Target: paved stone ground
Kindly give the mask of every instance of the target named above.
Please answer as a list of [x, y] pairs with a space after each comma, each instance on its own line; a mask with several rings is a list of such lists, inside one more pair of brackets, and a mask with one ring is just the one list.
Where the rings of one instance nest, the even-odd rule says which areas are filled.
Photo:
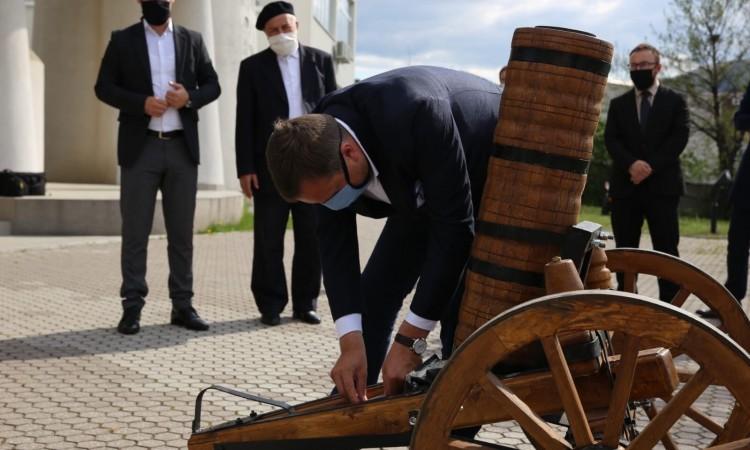
[[[0, 303], [3, 313], [0, 329], [0, 449], [133, 448], [186, 448], [196, 393], [210, 384], [227, 384], [246, 391], [294, 403], [321, 398], [332, 389], [327, 373], [339, 350], [324, 296], [319, 309], [324, 320], [322, 326], [310, 326], [284, 318], [281, 326], [272, 328], [261, 325], [249, 289], [252, 237], [247, 232], [197, 236], [195, 240], [195, 285], [197, 309], [212, 324], [210, 332], [198, 333], [168, 325], [166, 241], [157, 237], [151, 241], [148, 278], [151, 290], [142, 321], [142, 331], [136, 336], [121, 336], [113, 329], [119, 318], [119, 243], [110, 241], [48, 247], [37, 245], [0, 245]], [[681, 251], [685, 258], [721, 280], [724, 276], [725, 240], [682, 239]], [[252, 409], [265, 412], [264, 407], [210, 393], [207, 397], [203, 426], [248, 415]], [[523, 449], [531, 448], [520, 429], [510, 422], [484, 428], [479, 437]], [[699, 401], [707, 413], [719, 419], [727, 416], [732, 399], [723, 388], [710, 388]], [[682, 448], [698, 448], [709, 443], [712, 435], [688, 420], [675, 436]], [[374, 221], [362, 221], [363, 258], [369, 254], [381, 224]], [[639, 289], [646, 295], [655, 295], [655, 281], [643, 278]], [[699, 302], [690, 299], [685, 307], [695, 310]], [[436, 350], [438, 339], [432, 338], [429, 345]]]

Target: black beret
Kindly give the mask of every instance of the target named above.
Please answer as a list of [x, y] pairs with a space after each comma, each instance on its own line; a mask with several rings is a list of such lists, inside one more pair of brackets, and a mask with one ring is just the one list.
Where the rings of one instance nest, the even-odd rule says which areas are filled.
[[263, 31], [266, 23], [275, 16], [282, 14], [289, 14], [294, 15], [294, 8], [292, 4], [284, 1], [276, 1], [266, 4], [258, 16], [255, 26], [257, 30]]

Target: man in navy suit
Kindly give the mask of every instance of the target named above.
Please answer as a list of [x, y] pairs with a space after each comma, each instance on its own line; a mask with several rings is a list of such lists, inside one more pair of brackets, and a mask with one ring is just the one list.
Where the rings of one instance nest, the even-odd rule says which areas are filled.
[[[365, 386], [376, 382], [382, 365], [386, 395], [401, 390], [405, 376], [420, 363], [427, 335], [442, 318], [443, 357], [450, 355], [461, 291], [460, 286], [474, 233], [474, 225], [491, 155], [500, 102], [500, 86], [475, 76], [447, 69], [417, 66], [394, 70], [369, 78], [325, 97], [313, 114], [276, 124], [267, 149], [268, 166], [277, 189], [287, 200], [320, 205], [318, 233], [325, 286], [340, 340], [341, 354], [331, 373], [338, 390], [354, 403], [365, 399]], [[388, 218], [365, 269], [360, 272], [356, 214]], [[417, 284], [408, 314], [389, 349], [391, 332], [403, 300]]]
[[251, 288], [260, 313], [262, 323], [273, 326], [280, 324], [280, 314], [288, 302], [288, 293], [283, 260], [284, 236], [291, 211], [295, 245], [292, 267], [291, 293], [294, 318], [312, 324], [321, 323], [316, 311], [321, 276], [319, 253], [315, 236], [315, 209], [309, 205], [287, 203], [276, 191], [266, 168], [265, 153], [266, 143], [276, 120], [291, 118], [310, 112], [325, 94], [337, 89], [331, 54], [298, 43], [297, 36], [298, 25], [292, 4], [282, 1], [275, 1], [266, 5], [258, 16], [256, 28], [266, 34], [269, 44], [268, 48], [243, 60], [240, 67], [237, 90], [236, 137], [236, 163], [241, 188], [247, 197], [254, 199], [254, 244]]
[[141, 311], [148, 293], [146, 270], [148, 238], [152, 224], [157, 192], [161, 191], [164, 216], [168, 242], [169, 278], [169, 293], [172, 303], [171, 323], [194, 330], [207, 330], [210, 325], [199, 317], [192, 304], [193, 296], [193, 225], [196, 202], [198, 166], [199, 162], [198, 109], [218, 98], [220, 94], [218, 79], [200, 33], [172, 24], [171, 9], [174, 0], [141, 0], [143, 19], [129, 28], [113, 32], [102, 61], [95, 89], [97, 97], [107, 104], [119, 109], [118, 160], [121, 170], [122, 253], [121, 258], [122, 282], [120, 293], [124, 312], [117, 329], [125, 335], [139, 332]]

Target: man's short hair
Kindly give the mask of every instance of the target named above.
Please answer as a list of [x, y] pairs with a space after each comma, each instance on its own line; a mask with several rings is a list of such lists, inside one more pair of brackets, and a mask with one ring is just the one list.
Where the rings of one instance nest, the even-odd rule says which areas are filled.
[[301, 181], [331, 176], [341, 170], [341, 159], [339, 155], [340, 130], [339, 125], [332, 116], [323, 114], [309, 114], [288, 120], [279, 120], [275, 122], [273, 132], [268, 141], [266, 149], [266, 161], [272, 179], [280, 195], [287, 201], [296, 201], [300, 192]]
[[630, 55], [640, 51], [649, 51], [653, 53], [656, 58], [656, 64], [660, 64], [660, 52], [653, 46], [647, 43], [641, 43], [636, 46], [629, 54]]

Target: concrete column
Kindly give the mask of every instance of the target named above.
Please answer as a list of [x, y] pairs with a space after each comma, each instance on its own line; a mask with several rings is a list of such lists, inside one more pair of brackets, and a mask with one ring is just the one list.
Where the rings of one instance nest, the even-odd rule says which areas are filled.
[[[213, 189], [224, 188], [224, 176], [221, 132], [230, 133], [230, 126], [220, 127], [219, 104], [221, 98], [202, 108], [199, 112], [199, 133], [201, 153], [201, 163], [199, 167], [198, 178], [199, 187], [205, 189]], [[197, 31], [201, 33], [212, 60], [216, 61], [215, 54], [212, 6], [213, 0], [180, 0], [174, 3], [172, 12], [175, 23]], [[224, 91], [231, 93], [232, 89], [227, 87], [220, 79]], [[228, 8], [231, 2], [221, 1], [222, 7]]]
[[26, 10], [23, 0], [3, 0], [0, 4], [0, 81], [0, 98], [4, 100], [0, 104], [0, 170], [8, 169], [17, 172], [44, 173], [44, 156], [37, 142], [35, 131], [34, 107], [30, 61], [29, 39], [26, 22]]
[[256, 17], [255, 0], [234, 0], [230, 2], [220, 0], [213, 3], [213, 19], [215, 54], [216, 58], [214, 62], [223, 90], [219, 103], [219, 113], [221, 125], [221, 140], [223, 152], [224, 180], [227, 187], [231, 189], [239, 189], [239, 184], [237, 180], [234, 137], [236, 106], [236, 88], [240, 62], [257, 51], [255, 45], [255, 37], [256, 31], [254, 27]]
[[101, 60], [112, 31], [126, 27], [139, 19], [140, 11], [136, 1], [86, 0], [45, 0], [36, 2], [34, 13], [34, 28], [33, 48], [46, 65], [45, 90], [45, 138], [46, 144], [45, 161], [49, 180], [60, 182], [87, 183], [117, 183], [119, 173], [116, 157], [117, 110], [101, 103], [95, 96], [93, 89]]

